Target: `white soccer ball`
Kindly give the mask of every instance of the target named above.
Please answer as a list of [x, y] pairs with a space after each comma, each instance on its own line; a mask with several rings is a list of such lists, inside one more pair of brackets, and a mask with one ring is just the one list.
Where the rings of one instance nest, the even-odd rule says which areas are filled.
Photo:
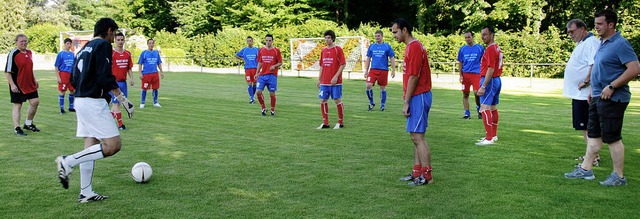
[[144, 162], [137, 162], [133, 167], [131, 171], [132, 177], [136, 182], [140, 183], [144, 183], [149, 181], [153, 173], [151, 166], [148, 163]]

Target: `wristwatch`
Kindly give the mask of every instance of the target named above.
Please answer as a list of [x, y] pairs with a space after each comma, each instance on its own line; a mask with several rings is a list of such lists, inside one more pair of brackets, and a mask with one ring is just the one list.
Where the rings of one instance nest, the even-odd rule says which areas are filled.
[[616, 88], [611, 85], [609, 85], [606, 87], [613, 91], [616, 89]]

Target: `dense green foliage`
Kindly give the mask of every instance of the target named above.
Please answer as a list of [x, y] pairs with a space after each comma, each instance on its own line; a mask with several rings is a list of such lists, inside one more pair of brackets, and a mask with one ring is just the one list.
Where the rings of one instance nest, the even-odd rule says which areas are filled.
[[25, 30], [25, 34], [29, 37], [29, 44], [28, 46], [31, 50], [42, 53], [56, 53], [59, 51], [60, 45], [59, 33], [65, 31], [70, 30], [64, 26], [57, 26], [47, 23], [37, 24], [30, 27]]
[[[617, 188], [605, 188], [597, 184], [611, 173], [612, 165], [607, 145], [602, 148], [600, 167], [594, 167], [595, 180], [565, 179], [562, 174], [572, 170], [577, 162], [574, 158], [583, 154], [585, 147], [581, 133], [571, 128], [571, 100], [561, 97], [560, 80], [542, 80], [533, 88], [514, 88], [509, 78], [505, 78], [500, 106], [500, 139], [494, 146], [480, 147], [473, 145], [484, 133], [481, 119], [464, 120], [458, 83], [434, 82], [433, 99], [426, 138], [431, 148], [434, 184], [411, 188], [397, 179], [410, 172], [413, 159], [413, 147], [402, 114], [402, 85], [392, 80], [387, 87], [388, 97], [385, 112], [368, 110], [363, 80], [344, 80], [343, 95], [346, 128], [339, 130], [315, 130], [322, 121], [315, 79], [279, 77], [277, 116], [261, 117], [258, 104], [249, 105], [243, 74], [166, 73], [159, 96], [162, 108], [148, 107], [136, 110], [133, 120], [124, 119], [128, 130], [121, 131], [122, 149], [114, 156], [96, 161], [92, 187], [96, 192], [111, 198], [97, 203], [78, 204], [79, 168], [72, 172], [69, 190], [63, 189], [57, 179], [54, 160], [56, 156], [81, 151], [83, 140], [76, 137], [76, 116], [72, 113], [60, 115], [57, 106], [56, 80], [52, 71], [37, 71], [36, 76], [40, 82], [40, 106], [34, 122], [43, 131], [20, 137], [11, 131], [9, 94], [0, 95], [2, 117], [0, 149], [0, 204], [0, 216], [11, 218], [354, 218], [631, 218], [640, 211], [640, 167], [640, 138], [634, 137], [640, 128], [640, 95], [634, 95], [624, 120], [625, 170], [629, 185]], [[138, 185], [131, 179], [130, 168], [138, 161], [149, 162], [154, 172], [150, 182]], [[139, 103], [140, 88], [136, 79], [136, 85], [129, 88], [130, 101]], [[337, 120], [335, 104], [330, 102], [329, 113], [331, 125]], [[638, 82], [632, 82], [632, 91], [640, 88]], [[6, 78], [0, 78], [0, 83], [6, 84]]]

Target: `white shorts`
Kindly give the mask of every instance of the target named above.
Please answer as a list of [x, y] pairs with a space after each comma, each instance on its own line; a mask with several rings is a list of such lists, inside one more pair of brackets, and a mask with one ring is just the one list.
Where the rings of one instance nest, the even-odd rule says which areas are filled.
[[106, 100], [102, 98], [96, 98], [76, 97], [74, 104], [75, 105], [77, 120], [77, 137], [91, 137], [99, 139], [104, 139], [119, 136], [119, 131], [114, 120]]

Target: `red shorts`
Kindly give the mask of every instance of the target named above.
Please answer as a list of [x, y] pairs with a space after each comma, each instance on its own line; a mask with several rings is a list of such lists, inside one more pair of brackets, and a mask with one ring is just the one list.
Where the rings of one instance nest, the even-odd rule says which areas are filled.
[[76, 90], [75, 89], [72, 85], [71, 86], [70, 79], [71, 74], [67, 72], [61, 72], [60, 71], [59, 76], [61, 80], [61, 83], [58, 83], [58, 90], [62, 92], [64, 92], [68, 90], [72, 92]]
[[255, 68], [248, 68], [250, 69], [245, 69], [245, 78], [246, 82], [251, 82], [255, 83], [256, 81], [255, 76], [257, 69]]
[[388, 80], [388, 70], [372, 69], [370, 69], [369, 73], [366, 79], [366, 82], [369, 83], [375, 84], [376, 80], [378, 84], [380, 86], [387, 86]]
[[462, 91], [466, 93], [470, 92], [470, 87], [473, 86], [473, 91], [475, 91], [479, 90], [480, 84], [480, 78], [481, 80], [480, 74], [470, 73], [463, 73], [462, 76], [463, 76], [462, 85]]
[[141, 89], [146, 90], [147, 90], [151, 89], [156, 90], [160, 88], [160, 83], [159, 74], [157, 73], [152, 73], [150, 74], [144, 74], [143, 77], [141, 84]]

